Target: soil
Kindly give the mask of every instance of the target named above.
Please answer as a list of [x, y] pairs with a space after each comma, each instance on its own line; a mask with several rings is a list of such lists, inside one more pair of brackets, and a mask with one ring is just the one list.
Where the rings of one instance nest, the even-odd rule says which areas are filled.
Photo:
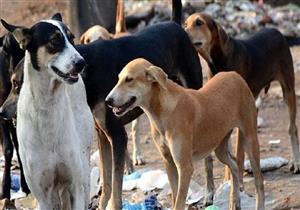
[[[283, 101], [282, 94], [279, 83], [273, 82], [268, 94], [264, 96], [263, 102], [259, 110], [259, 116], [263, 118], [266, 124], [263, 128], [260, 128], [258, 133], [260, 145], [261, 158], [276, 156], [280, 156], [290, 160], [291, 154], [291, 146], [289, 138], [288, 129], [289, 120], [287, 107]], [[31, 0], [24, 1], [14, 0], [0, 0], [0, 17], [11, 23], [19, 25], [28, 26], [41, 19], [50, 17], [55, 13], [59, 11], [66, 17], [68, 4], [71, 2], [67, 0], [41, 0], [37, 1]], [[295, 175], [290, 172], [288, 166], [285, 166], [280, 169], [273, 171], [264, 173], [265, 185], [265, 191], [268, 196], [276, 200], [282, 200], [292, 193], [299, 192], [300, 180], [300, 175]], [[137, 169], [145, 168], [156, 169], [164, 169], [162, 160], [150, 137], [148, 120], [144, 117], [143, 131], [140, 137], [143, 150], [146, 162], [146, 166], [136, 166]], [[297, 107], [300, 111], [300, 46], [291, 48], [294, 61], [297, 99]], [[224, 166], [214, 157], [214, 177], [217, 187], [223, 180]], [[202, 161], [198, 161], [195, 165], [193, 180], [204, 186], [204, 170]], [[254, 195], [254, 191], [253, 182], [246, 182], [246, 191]], [[275, 147], [269, 145], [269, 140], [281, 139], [280, 144]], [[125, 198], [130, 198], [133, 193], [124, 193]], [[129, 140], [129, 151], [132, 152], [132, 142]], [[300, 118], [298, 113], [297, 118], [298, 129], [300, 124]], [[3, 27], [0, 27], [0, 34], [4, 33]], [[130, 126], [126, 127], [130, 132]]]

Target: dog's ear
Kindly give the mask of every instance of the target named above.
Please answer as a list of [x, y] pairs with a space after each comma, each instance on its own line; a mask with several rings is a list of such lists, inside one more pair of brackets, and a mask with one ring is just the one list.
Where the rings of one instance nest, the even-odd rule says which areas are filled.
[[57, 13], [53, 15], [51, 19], [54, 20], [61, 21], [62, 23], [62, 15], [59, 13]]
[[18, 26], [16, 26], [9, 24], [5, 21], [2, 19], [1, 18], [1, 22], [4, 27], [10, 32], [12, 33], [14, 37], [17, 41], [19, 44], [21, 49], [26, 50], [28, 45], [31, 40], [32, 36], [31, 31], [30, 29]]
[[228, 38], [228, 36], [223, 28], [218, 24], [215, 25], [217, 25], [217, 29], [218, 37], [223, 48], [223, 45], [227, 42]]
[[4, 36], [0, 37], [0, 47], [3, 46], [3, 42], [5, 34]]
[[146, 76], [149, 81], [156, 82], [163, 88], [165, 89], [166, 88], [165, 84], [167, 80], [167, 74], [160, 68], [156, 66], [150, 66], [150, 67], [146, 69]]

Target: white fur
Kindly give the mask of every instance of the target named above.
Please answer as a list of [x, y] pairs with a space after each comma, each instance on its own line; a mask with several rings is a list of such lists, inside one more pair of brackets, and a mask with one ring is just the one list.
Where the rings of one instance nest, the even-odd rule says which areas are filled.
[[[89, 192], [89, 167], [90, 145], [94, 135], [94, 124], [92, 114], [87, 104], [85, 88], [80, 75], [77, 83], [70, 85], [63, 82], [59, 81], [60, 85], [53, 91], [58, 79], [47, 69], [47, 65], [42, 65], [40, 71], [33, 69], [30, 59], [30, 55], [27, 50], [25, 54], [24, 73], [24, 82], [20, 94], [18, 102], [17, 111], [18, 120], [17, 125], [17, 132], [19, 143], [20, 154], [27, 182], [31, 191], [38, 201], [39, 209], [44, 210], [49, 209], [69, 209], [84, 210], [88, 208]], [[66, 59], [70, 59], [60, 64], [60, 70], [67, 70], [69, 62], [79, 59], [79, 54], [70, 43], [67, 43], [68, 49], [61, 54], [57, 56], [57, 62]]]

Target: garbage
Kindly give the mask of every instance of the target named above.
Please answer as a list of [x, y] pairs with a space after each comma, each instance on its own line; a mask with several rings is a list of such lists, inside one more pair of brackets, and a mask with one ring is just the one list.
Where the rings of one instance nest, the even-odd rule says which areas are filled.
[[162, 208], [160, 204], [158, 202], [156, 196], [153, 195], [149, 197], [145, 199], [146, 200], [142, 203], [135, 204], [131, 203], [127, 202], [129, 201], [124, 201], [123, 203], [122, 210], [161, 210]]
[[[264, 159], [261, 159], [260, 162], [261, 171], [265, 172], [268, 171], [274, 170], [279, 168], [288, 164], [288, 160], [281, 157], [279, 157], [275, 156], [277, 157], [272, 157]], [[244, 162], [244, 167], [245, 171], [252, 172], [252, 171], [249, 159]]]
[[272, 146], [273, 144], [273, 146], [276, 145], [280, 144], [281, 140], [279, 139], [274, 139], [276, 140], [271, 140], [267, 143]]
[[149, 170], [151, 171], [147, 171], [141, 175], [140, 179], [138, 179], [137, 186], [139, 188], [143, 191], [146, 192], [148, 192], [155, 189], [162, 189], [167, 185], [169, 185], [168, 177], [167, 176], [166, 172], [165, 172], [161, 170]]
[[98, 194], [100, 181], [100, 172], [98, 167], [96, 166], [92, 168], [90, 174], [90, 197], [92, 197]]
[[20, 175], [16, 174], [11, 174], [11, 189], [15, 191], [18, 191], [20, 188]]
[[90, 159], [90, 163], [91, 167], [98, 166], [98, 165], [100, 161], [100, 157], [99, 150], [97, 150], [91, 155]]
[[207, 207], [206, 206], [205, 210], [220, 210], [220, 208], [218, 206], [212, 205]]

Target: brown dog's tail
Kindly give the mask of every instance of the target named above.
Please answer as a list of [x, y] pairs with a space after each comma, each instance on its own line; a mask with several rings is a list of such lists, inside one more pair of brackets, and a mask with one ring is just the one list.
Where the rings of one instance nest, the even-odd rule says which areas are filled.
[[118, 0], [117, 5], [116, 23], [115, 33], [117, 34], [120, 33], [127, 32], [125, 21], [125, 15], [124, 0]]
[[172, 0], [172, 20], [180, 25], [181, 25], [182, 15], [182, 4], [181, 0]]

